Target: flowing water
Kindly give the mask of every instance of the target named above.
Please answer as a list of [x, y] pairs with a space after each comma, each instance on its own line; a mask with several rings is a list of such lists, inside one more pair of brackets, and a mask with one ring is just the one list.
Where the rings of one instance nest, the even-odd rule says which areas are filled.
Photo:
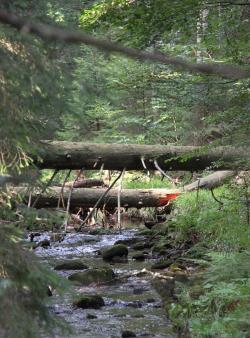
[[[105, 302], [105, 306], [98, 310], [75, 308], [72, 304], [72, 294], [66, 294], [63, 298], [57, 295], [53, 295], [52, 300], [52, 311], [66, 320], [74, 328], [74, 333], [66, 336], [72, 338], [117, 338], [122, 336], [122, 332], [126, 330], [134, 332], [137, 337], [150, 337], [161, 338], [166, 337], [173, 338], [175, 335], [162, 307], [160, 298], [151, 285], [151, 277], [146, 275], [140, 276], [131, 276], [127, 278], [119, 278], [125, 274], [132, 275], [140, 271], [144, 268], [149, 268], [152, 264], [152, 258], [141, 262], [137, 261], [131, 258], [132, 252], [129, 252], [128, 263], [108, 263], [103, 261], [101, 257], [97, 252], [101, 249], [109, 246], [113, 244], [118, 240], [131, 238], [137, 236], [137, 230], [124, 230], [121, 234], [116, 233], [101, 235], [95, 235], [72, 233], [67, 234], [61, 243], [55, 242], [47, 249], [39, 247], [35, 250], [36, 254], [52, 266], [64, 260], [79, 258], [89, 267], [100, 267], [107, 266], [112, 267], [117, 277], [117, 281], [111, 283], [99, 285], [94, 285], [86, 287], [79, 287], [73, 286], [76, 292], [86, 294], [97, 294], [102, 296]], [[76, 271], [57, 271], [61, 275], [66, 277]], [[37, 237], [36, 242], [50, 235], [45, 233], [41, 236]], [[57, 338], [62, 337], [58, 334]]]

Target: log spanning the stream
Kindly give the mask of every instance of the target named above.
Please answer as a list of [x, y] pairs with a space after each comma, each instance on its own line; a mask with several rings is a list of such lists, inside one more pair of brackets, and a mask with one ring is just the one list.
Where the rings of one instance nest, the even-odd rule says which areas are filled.
[[[121, 207], [129, 208], [133, 207], [137, 208], [148, 207], [157, 207], [166, 205], [170, 200], [175, 198], [180, 194], [180, 190], [174, 189], [124, 189], [121, 193]], [[99, 198], [102, 196], [106, 189], [102, 189], [98, 188], [94, 189], [88, 188], [79, 188], [72, 191], [70, 202], [70, 208], [81, 207], [86, 208], [93, 207]], [[58, 204], [58, 199], [61, 192], [61, 187], [50, 187], [47, 192], [42, 194], [36, 204], [36, 208], [56, 208]], [[117, 207], [117, 189], [112, 189], [100, 203], [99, 208], [106, 206], [109, 210]], [[22, 195], [22, 199], [27, 203], [29, 197], [25, 190], [17, 187], [15, 191]], [[65, 206], [66, 205], [70, 194], [70, 188], [66, 187], [65, 186], [63, 196]], [[31, 199], [31, 206], [37, 196], [36, 192], [33, 192]]]
[[126, 170], [156, 170], [156, 165], [160, 166], [164, 170], [185, 170], [194, 171], [208, 169], [216, 170], [247, 169], [250, 167], [249, 153], [240, 149], [236, 149], [231, 147], [219, 147], [205, 151], [201, 147], [187, 146], [144, 145], [130, 144], [92, 144], [77, 142], [55, 141], [42, 141], [40, 150], [37, 159], [34, 158], [34, 162], [40, 169], [73, 169], [98, 170], [102, 167], [108, 170], [122, 170], [126, 167]]
[[[129, 208], [156, 207], [167, 205], [172, 200], [185, 193], [202, 188], [208, 189], [212, 189], [224, 183], [228, 179], [234, 176], [237, 173], [233, 171], [219, 171], [198, 180], [190, 184], [178, 189], [123, 189], [121, 192], [121, 207]], [[70, 208], [81, 207], [86, 208], [93, 207], [106, 190], [107, 189], [93, 188], [78, 188], [72, 190], [70, 201]], [[61, 187], [50, 187], [47, 192], [42, 193], [36, 204], [36, 208], [56, 208], [58, 204], [58, 199], [61, 193]], [[100, 203], [98, 207], [101, 208], [105, 206], [106, 208], [111, 209], [117, 207], [117, 196], [118, 192], [117, 189], [111, 189], [106, 196]], [[29, 195], [27, 192], [27, 188], [15, 187], [14, 191], [22, 196], [23, 201], [27, 203], [29, 199]], [[70, 188], [65, 186], [63, 196], [65, 206], [70, 195]], [[31, 196], [31, 206], [39, 193], [33, 192]]]

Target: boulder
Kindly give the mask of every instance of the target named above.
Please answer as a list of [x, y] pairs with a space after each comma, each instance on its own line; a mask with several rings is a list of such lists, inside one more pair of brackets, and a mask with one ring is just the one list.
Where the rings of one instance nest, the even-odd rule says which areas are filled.
[[127, 257], [128, 253], [128, 247], [123, 244], [118, 244], [106, 249], [105, 248], [102, 252], [102, 256], [104, 260], [113, 261], [111, 260], [115, 257]]
[[98, 295], [84, 295], [74, 302], [74, 305], [79, 308], [86, 309], [99, 309], [103, 306], [106, 306], [102, 297]]
[[110, 281], [114, 279], [115, 277], [113, 270], [107, 267], [102, 267], [104, 268], [97, 268], [85, 270], [86, 271], [77, 272], [69, 276], [68, 278], [70, 281], [74, 281], [83, 286], [85, 286], [89, 285], [93, 283], [101, 283]]
[[82, 261], [78, 260], [70, 260], [62, 262], [55, 266], [54, 270], [83, 270], [88, 269], [88, 265], [87, 267]]

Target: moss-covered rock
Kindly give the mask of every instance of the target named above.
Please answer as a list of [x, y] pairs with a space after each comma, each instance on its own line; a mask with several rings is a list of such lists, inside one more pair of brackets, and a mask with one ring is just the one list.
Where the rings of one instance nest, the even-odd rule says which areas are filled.
[[130, 246], [131, 245], [132, 245], [138, 242], [138, 239], [134, 237], [126, 239], [116, 241], [114, 244], [115, 245], [121, 244]]
[[140, 242], [139, 242], [132, 246], [133, 249], [136, 250], [142, 250], [151, 248], [153, 245], [154, 244], [147, 241], [142, 241]]
[[81, 285], [85, 286], [89, 285], [93, 283], [99, 283], [111, 281], [115, 278], [115, 274], [114, 274], [113, 270], [107, 267], [102, 267], [104, 268], [98, 268], [90, 269], [80, 272], [74, 273], [67, 278], [71, 281], [77, 282]]
[[169, 267], [174, 261], [170, 259], [162, 259], [164, 260], [160, 260], [155, 263], [151, 266], [151, 269], [164, 269]]
[[102, 252], [102, 256], [104, 260], [106, 260], [110, 261], [115, 257], [127, 257], [128, 253], [128, 247], [123, 244], [118, 244], [106, 249], [105, 248]]
[[55, 266], [54, 270], [81, 270], [88, 269], [88, 266], [83, 263], [82, 261], [77, 259], [78, 260], [70, 260], [64, 261]]
[[106, 306], [102, 297], [98, 295], [84, 295], [74, 302], [74, 304], [75, 306], [83, 309], [99, 309], [103, 306]]

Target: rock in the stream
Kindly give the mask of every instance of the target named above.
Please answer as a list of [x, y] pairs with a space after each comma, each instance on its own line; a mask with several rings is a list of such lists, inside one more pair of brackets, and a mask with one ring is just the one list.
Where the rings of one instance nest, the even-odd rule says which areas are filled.
[[163, 269], [167, 268], [172, 264], [173, 264], [174, 261], [170, 259], [166, 259], [168, 260], [161, 260], [155, 263], [151, 266], [151, 269]]
[[113, 270], [107, 267], [102, 267], [104, 268], [99, 268], [89, 269], [81, 272], [77, 272], [69, 276], [68, 279], [76, 282], [83, 286], [85, 286], [89, 285], [93, 283], [99, 283], [111, 281], [115, 278], [115, 274], [114, 274]]
[[97, 319], [98, 317], [96, 315], [90, 314], [88, 313], [86, 317], [88, 319]]
[[54, 269], [57, 270], [81, 270], [88, 269], [88, 266], [87, 266], [82, 262], [79, 260], [70, 260], [62, 262], [60, 264], [56, 265]]
[[121, 244], [130, 246], [130, 245], [134, 244], [138, 242], [138, 239], [134, 237], [126, 239], [124, 239], [116, 241], [114, 244], [115, 245]]
[[50, 245], [50, 241], [47, 239], [45, 239], [41, 241], [37, 244], [36, 248], [37, 247], [48, 248]]
[[133, 255], [132, 258], [133, 259], [139, 261], [144, 261], [147, 257], [148, 259], [148, 255], [143, 253], [137, 253]]
[[126, 330], [122, 332], [122, 338], [129, 338], [136, 337], [136, 334], [134, 332], [127, 330]]
[[127, 257], [128, 253], [128, 249], [125, 245], [121, 244], [118, 244], [106, 249], [105, 248], [102, 252], [102, 256], [104, 260], [110, 261], [115, 257]]
[[146, 227], [151, 230], [154, 225], [156, 225], [157, 222], [154, 220], [145, 220], [144, 223], [145, 227]]
[[132, 246], [133, 249], [136, 250], [142, 250], [151, 248], [154, 245], [152, 244], [147, 241], [142, 241], [140, 242], [139, 242]]
[[75, 306], [84, 309], [99, 309], [103, 306], [106, 306], [102, 297], [98, 295], [83, 295], [76, 301], [74, 303]]

